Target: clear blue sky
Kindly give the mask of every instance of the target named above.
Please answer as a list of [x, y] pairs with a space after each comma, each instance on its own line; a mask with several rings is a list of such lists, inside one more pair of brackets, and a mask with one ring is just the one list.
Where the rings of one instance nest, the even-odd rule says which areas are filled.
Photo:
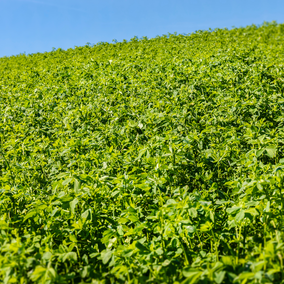
[[102, 41], [112, 42], [113, 38], [119, 41], [128, 40], [134, 36], [146, 36], [150, 38], [167, 33], [191, 33], [197, 30], [202, 30], [227, 27], [228, 28], [244, 26], [252, 24], [260, 25], [265, 21], [275, 20], [279, 23], [284, 23], [284, 0], [0, 0], [0, 30], [1, 34], [0, 57], [14, 55], [21, 53], [31, 53], [51, 51], [53, 47], [66, 49], [84, 45], [88, 42], [92, 44]]

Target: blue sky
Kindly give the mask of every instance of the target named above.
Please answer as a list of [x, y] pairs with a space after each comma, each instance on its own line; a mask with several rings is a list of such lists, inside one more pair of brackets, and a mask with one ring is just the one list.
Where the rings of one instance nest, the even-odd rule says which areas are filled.
[[66, 49], [84, 45], [88, 42], [92, 44], [102, 41], [112, 42], [113, 38], [119, 41], [128, 40], [135, 36], [141, 37], [146, 36], [150, 38], [167, 33], [191, 33], [197, 30], [205, 30], [211, 28], [238, 27], [253, 24], [259, 25], [266, 21], [276, 20], [279, 24], [284, 22], [284, 0], [161, 0], [0, 0], [0, 30], [1, 34], [0, 57], [14, 55], [21, 53], [31, 53], [51, 51], [53, 47]]

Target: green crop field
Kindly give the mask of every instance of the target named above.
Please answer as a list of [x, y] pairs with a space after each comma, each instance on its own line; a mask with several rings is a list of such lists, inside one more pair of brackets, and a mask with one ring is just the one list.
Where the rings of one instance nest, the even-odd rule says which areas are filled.
[[204, 283], [284, 283], [284, 24], [272, 23], [241, 28], [198, 31], [189, 35], [170, 34], [150, 39], [137, 37], [112, 44], [103, 42], [67, 50], [58, 49], [51, 52], [0, 58], [0, 283]]

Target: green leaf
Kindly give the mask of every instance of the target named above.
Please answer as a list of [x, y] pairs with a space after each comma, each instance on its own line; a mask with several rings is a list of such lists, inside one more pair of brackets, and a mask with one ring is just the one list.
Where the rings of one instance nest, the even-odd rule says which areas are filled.
[[121, 225], [117, 227], [117, 230], [118, 234], [122, 236], [124, 234], [122, 226]]
[[78, 194], [81, 186], [81, 181], [80, 181], [76, 179], [75, 178], [74, 185], [74, 192]]
[[101, 256], [102, 258], [103, 264], [107, 264], [111, 258], [112, 256], [112, 251], [106, 250], [105, 250], [101, 252]]
[[234, 206], [230, 208], [229, 208], [226, 210], [228, 214], [232, 214], [237, 212], [242, 208], [238, 206]]
[[72, 214], [76, 213], [75, 212], [75, 208], [76, 206], [79, 202], [79, 201], [76, 197], [75, 199], [72, 199], [74, 200], [70, 202], [70, 209]]
[[245, 216], [245, 214], [244, 210], [240, 210], [239, 212], [235, 217], [236, 222], [239, 222], [243, 220]]
[[213, 225], [211, 222], [207, 221], [206, 223], [202, 224], [201, 223], [200, 230], [202, 232], [210, 231], [212, 229]]
[[274, 158], [276, 156], [276, 152], [277, 150], [276, 146], [267, 146], [265, 149], [267, 153], [267, 154], [270, 158]]
[[265, 212], [269, 213], [270, 211], [270, 201], [268, 201], [265, 208]]
[[86, 220], [89, 216], [91, 220], [92, 218], [91, 219], [92, 214], [92, 210], [90, 209], [88, 209], [81, 214], [81, 218]]
[[77, 254], [74, 252], [69, 252], [65, 253], [62, 260], [63, 260], [64, 263], [66, 260], [77, 262]]
[[41, 266], [36, 266], [35, 270], [33, 272], [30, 277], [33, 282], [37, 281], [38, 280], [44, 276], [46, 272], [47, 269]]
[[26, 215], [23, 220], [23, 222], [26, 221], [26, 220], [31, 218], [37, 215], [37, 214], [36, 210], [33, 210], [28, 213]]
[[188, 210], [189, 214], [192, 218], [196, 218], [198, 215], [196, 208], [193, 207]]
[[63, 187], [64, 186], [67, 185], [75, 179], [71, 177], [70, 177], [68, 178], [62, 182]]
[[42, 259], [45, 260], [50, 260], [52, 256], [52, 253], [48, 251], [49, 252], [45, 252], [42, 256]]
[[227, 271], [218, 271], [220, 272], [215, 272], [214, 275], [214, 279], [215, 283], [220, 284], [223, 282], [226, 272]]
[[138, 241], [135, 243], [136, 248], [137, 248], [141, 251], [146, 252], [144, 251], [149, 251], [147, 247], [142, 244]]
[[262, 150], [258, 150], [256, 153], [256, 156], [259, 157], [264, 153], [265, 149], [260, 149]]
[[191, 268], [189, 269], [184, 269], [182, 273], [183, 273], [183, 275], [187, 278], [181, 283], [186, 284], [192, 284], [197, 283], [202, 274], [202, 271], [198, 270], [196, 270]]

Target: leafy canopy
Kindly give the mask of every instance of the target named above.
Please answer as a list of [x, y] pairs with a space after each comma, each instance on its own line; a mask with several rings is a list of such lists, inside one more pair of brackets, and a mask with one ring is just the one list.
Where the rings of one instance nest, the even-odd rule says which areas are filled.
[[0, 279], [4, 283], [158, 283], [283, 283], [284, 235], [283, 231], [284, 135], [284, 25], [273, 23], [229, 30], [199, 31], [190, 35], [169, 34], [151, 39], [134, 37], [130, 42], [102, 43], [66, 50], [59, 49], [51, 52], [0, 58]]

